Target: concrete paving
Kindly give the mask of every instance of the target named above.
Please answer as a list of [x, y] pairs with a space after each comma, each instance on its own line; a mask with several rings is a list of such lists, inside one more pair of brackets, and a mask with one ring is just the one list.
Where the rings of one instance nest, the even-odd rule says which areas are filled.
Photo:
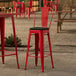
[[24, 70], [25, 60], [26, 55], [25, 52], [18, 52], [19, 59], [20, 69], [17, 69], [16, 60], [15, 56], [6, 57], [5, 60], [5, 64], [2, 64], [1, 59], [0, 60], [0, 75], [3, 76], [76, 76], [76, 52], [75, 54], [69, 53], [53, 53], [54, 65], [54, 66], [56, 68], [52, 69], [50, 59], [50, 57], [45, 58], [44, 73], [41, 71], [40, 58], [38, 61], [38, 65], [39, 66], [35, 67], [34, 58], [29, 58], [27, 68], [28, 69]]
[[[26, 53], [26, 47], [22, 49], [24, 50], [18, 51], [18, 55], [19, 59], [20, 69], [17, 69], [16, 58], [15, 56], [11, 56], [5, 57], [5, 64], [2, 64], [2, 61], [0, 57], [0, 76], [76, 76], [76, 23], [64, 23], [62, 27], [63, 27], [62, 31], [59, 33], [56, 32], [56, 23], [54, 21], [56, 17], [54, 15], [54, 17], [51, 27], [50, 33], [51, 37], [51, 41], [53, 54], [54, 66], [56, 68], [52, 69], [51, 64], [51, 62], [50, 57], [45, 58], [44, 72], [42, 73], [41, 69], [40, 58], [38, 61], [38, 65], [39, 66], [35, 67], [34, 58], [31, 58], [29, 57], [27, 68], [27, 70], [24, 70], [25, 65]], [[27, 45], [28, 37], [28, 31], [30, 27], [32, 27], [33, 20], [32, 16], [30, 20], [27, 19], [27, 16], [25, 20], [25, 18], [19, 18], [15, 19], [16, 28], [16, 32], [17, 36], [21, 38], [22, 40], [22, 44], [23, 44]], [[12, 27], [9, 25], [11, 25], [11, 21], [8, 17], [8, 19], [6, 19], [5, 36], [7, 36], [11, 34], [12, 32], [11, 33]], [[47, 38], [45, 35], [45, 41], [46, 45], [44, 47], [46, 52], [49, 52]], [[32, 49], [31, 47], [30, 50], [32, 52], [33, 52], [34, 46], [34, 35], [31, 40]], [[37, 24], [39, 19], [39, 18], [36, 19], [38, 19], [37, 22], [38, 20]], [[19, 47], [18, 49], [20, 49]]]

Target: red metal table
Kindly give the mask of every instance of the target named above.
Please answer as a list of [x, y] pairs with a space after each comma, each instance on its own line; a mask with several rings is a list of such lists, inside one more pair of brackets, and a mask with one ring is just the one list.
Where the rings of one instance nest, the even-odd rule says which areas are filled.
[[[15, 30], [14, 17], [15, 13], [0, 13], [0, 29], [1, 43], [1, 50], [0, 51], [2, 52], [2, 56], [1, 54], [0, 57], [2, 57], [2, 61], [4, 65], [4, 57], [7, 56], [16, 55], [17, 63], [17, 67], [19, 68], [18, 58], [17, 53], [17, 46], [16, 39]], [[5, 18], [7, 17], [11, 17], [12, 23], [13, 32], [14, 36], [15, 50], [15, 52], [7, 51], [5, 49]], [[9, 53], [5, 55], [5, 52]]]

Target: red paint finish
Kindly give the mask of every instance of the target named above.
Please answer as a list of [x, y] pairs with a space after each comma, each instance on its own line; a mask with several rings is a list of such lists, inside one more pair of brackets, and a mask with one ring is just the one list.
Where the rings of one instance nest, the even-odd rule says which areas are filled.
[[25, 6], [27, 4], [30, 6], [25, 8], [27, 9], [25, 10], [28, 10], [28, 19], [30, 19], [30, 13], [33, 11], [32, 6], [33, 1], [31, 0], [29, 2], [25, 2]]
[[[35, 66], [37, 66], [38, 60], [39, 57], [41, 60], [41, 68], [43, 73], [44, 71], [44, 56], [45, 58], [44, 53], [45, 55], [44, 50], [44, 35], [47, 34], [48, 38], [49, 45], [50, 53], [50, 54], [46, 54], [49, 56], [50, 55], [51, 57], [52, 68], [54, 68], [53, 60], [51, 47], [50, 36], [50, 32], [49, 32], [52, 20], [53, 16], [53, 14], [52, 12], [50, 23], [48, 29], [46, 29], [44, 30], [43, 28], [46, 28], [47, 26], [48, 18], [49, 8], [47, 7], [42, 7], [41, 10], [41, 19], [42, 25], [41, 23], [42, 27], [42, 28], [43, 30], [39, 29], [38, 30], [34, 29], [34, 30], [32, 29], [29, 30], [29, 32], [28, 45], [26, 55], [25, 68], [26, 69], [28, 58], [29, 57], [35, 57]], [[35, 56], [30, 56], [33, 54], [29, 54], [29, 49], [31, 37], [32, 34], [35, 34]], [[40, 46], [40, 56], [38, 56], [39, 44]], [[34, 18], [34, 27], [35, 29], [35, 16]], [[45, 11], [46, 11], [46, 12], [45, 13]]]
[[53, 9], [56, 13], [58, 9], [59, 0], [50, 1], [46, 0], [46, 3], [44, 4], [48, 5], [49, 4], [50, 9]]
[[[15, 14], [1, 14], [0, 12], [0, 29], [1, 41], [1, 50], [0, 51], [2, 51], [2, 55], [0, 55], [1, 58], [2, 56], [2, 61], [4, 65], [4, 60], [5, 56], [7, 56], [16, 55], [17, 63], [17, 67], [19, 68], [18, 58], [17, 51], [17, 46], [16, 39], [15, 28], [14, 19], [13, 15]], [[16, 52], [12, 52], [6, 51], [4, 50], [5, 46], [5, 40], [4, 42], [5, 38], [5, 17], [11, 17], [12, 21], [13, 32], [14, 36], [15, 49]], [[9, 54], [5, 55], [5, 53], [6, 52]]]

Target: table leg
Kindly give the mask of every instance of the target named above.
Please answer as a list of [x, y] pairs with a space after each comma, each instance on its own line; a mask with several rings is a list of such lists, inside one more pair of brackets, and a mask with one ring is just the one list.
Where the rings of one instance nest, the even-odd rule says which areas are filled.
[[1, 44], [2, 56], [2, 61], [4, 65], [4, 48], [5, 42], [4, 41], [5, 35], [4, 37], [5, 33], [5, 17], [0, 17], [0, 22], [1, 34]]
[[12, 15], [12, 24], [13, 28], [14, 40], [16, 53], [17, 65], [19, 69], [18, 57], [17, 50], [17, 48], [16, 38], [15, 29], [14, 18]]
[[40, 48], [40, 54], [41, 64], [42, 72], [44, 72], [44, 40], [43, 31], [40, 31], [39, 36]]
[[31, 37], [31, 32], [29, 30], [29, 34], [28, 43], [26, 55], [25, 67], [25, 71], [26, 70], [27, 64], [29, 53], [29, 49]]
[[49, 32], [48, 35], [48, 40], [49, 44], [50, 54], [51, 58], [52, 68], [54, 68], [53, 59], [51, 46], [50, 34]]

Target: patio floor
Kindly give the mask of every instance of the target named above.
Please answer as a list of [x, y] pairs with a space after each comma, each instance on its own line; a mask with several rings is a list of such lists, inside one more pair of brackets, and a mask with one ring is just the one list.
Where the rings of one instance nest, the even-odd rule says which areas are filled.
[[[40, 58], [38, 64], [38, 65], [39, 66], [35, 67], [34, 58], [31, 58], [29, 57], [27, 68], [27, 70], [24, 70], [25, 65], [26, 53], [26, 48], [23, 48], [23, 51], [18, 51], [18, 55], [19, 59], [20, 69], [17, 69], [16, 61], [16, 57], [14, 56], [5, 57], [5, 64], [2, 64], [2, 61], [0, 57], [0, 75], [3, 76], [76, 76], [76, 23], [64, 23], [62, 27], [63, 27], [62, 31], [59, 33], [56, 32], [56, 27], [57, 27], [55, 22], [53, 21], [57, 18], [56, 17], [55, 15], [51, 26], [50, 32], [51, 36], [51, 41], [53, 54], [54, 64], [55, 68], [53, 70], [51, 67], [50, 57], [45, 58], [44, 73], [41, 72]], [[29, 27], [33, 27], [31, 26], [32, 22], [33, 19], [32, 18], [29, 20], [26, 18], [27, 19], [21, 18], [17, 18], [19, 19], [15, 19], [16, 28], [16, 32], [17, 36], [21, 38], [22, 39], [22, 43], [25, 45], [27, 45], [28, 35], [28, 33]], [[10, 18], [6, 19], [6, 25], [5, 29], [6, 29], [5, 33], [6, 31], [5, 36], [11, 35], [10, 34], [12, 33], [11, 30], [12, 29], [10, 25], [11, 23], [10, 19], [8, 19]], [[44, 47], [46, 52], [47, 49], [47, 53], [49, 51], [48, 46], [47, 38], [45, 35], [45, 41], [46, 45]], [[33, 45], [30, 49], [31, 50], [35, 49], [34, 48], [34, 39], [31, 39], [31, 45]], [[34, 38], [34, 37], [35, 36], [31, 37]], [[27, 22], [29, 21], [29, 23]]]
[[34, 58], [29, 58], [27, 68], [27, 70], [24, 70], [25, 60], [25, 56], [26, 56], [25, 52], [18, 52], [19, 59], [20, 69], [17, 69], [16, 60], [15, 56], [6, 57], [5, 60], [5, 64], [2, 64], [1, 59], [0, 60], [0, 75], [3, 76], [76, 76], [76, 53], [53, 53], [54, 64], [55, 68], [53, 69], [52, 70], [50, 63], [51, 65], [50, 58], [50, 57], [45, 58], [44, 73], [42, 73], [41, 69], [40, 60], [39, 58], [38, 62], [39, 60], [38, 65], [39, 66], [35, 67], [34, 62]]

